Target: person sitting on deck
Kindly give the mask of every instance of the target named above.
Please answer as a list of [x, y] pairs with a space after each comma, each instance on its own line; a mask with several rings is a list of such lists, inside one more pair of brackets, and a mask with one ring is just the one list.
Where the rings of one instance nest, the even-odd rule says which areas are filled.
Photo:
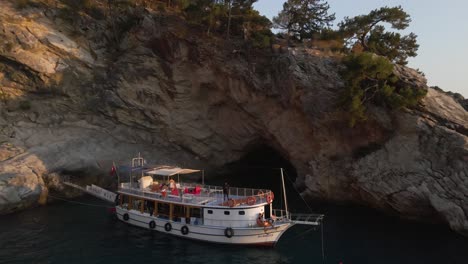
[[259, 213], [258, 217], [256, 221], [258, 226], [263, 227], [267, 227], [272, 226], [272, 222], [271, 224], [270, 222], [265, 220], [264, 215], [264, 213]]
[[227, 180], [226, 179], [223, 186], [223, 190], [224, 200], [229, 200], [229, 187], [230, 187], [228, 183], [227, 184]]
[[172, 190], [176, 188], [176, 185], [174, 180], [172, 178], [169, 182], [169, 188]]
[[160, 188], [160, 187], [158, 182], [154, 182], [151, 187], [151, 191], [154, 192], [158, 192]]

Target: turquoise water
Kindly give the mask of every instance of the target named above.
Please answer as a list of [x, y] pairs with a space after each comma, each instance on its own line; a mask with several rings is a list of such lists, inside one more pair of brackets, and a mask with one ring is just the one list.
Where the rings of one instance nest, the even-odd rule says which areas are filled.
[[[106, 208], [88, 206], [65, 202], [56, 202], [45, 207], [41, 207], [10, 215], [0, 217], [0, 263], [224, 263], [322, 263], [320, 230], [312, 230], [302, 227], [294, 227], [287, 232], [275, 248], [264, 248], [218, 245], [176, 238], [165, 234], [133, 227], [118, 221]], [[468, 263], [468, 239], [460, 236], [443, 227], [406, 222], [362, 208], [333, 206], [322, 206], [316, 210], [327, 213], [324, 228], [326, 263], [412, 263]], [[75, 200], [82, 203], [107, 205], [91, 197], [85, 197]]]

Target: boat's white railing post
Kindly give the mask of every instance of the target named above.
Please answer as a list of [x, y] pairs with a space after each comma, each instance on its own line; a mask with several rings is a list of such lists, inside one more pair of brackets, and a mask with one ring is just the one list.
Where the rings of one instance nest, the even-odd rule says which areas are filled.
[[285, 185], [284, 180], [283, 168], [280, 169], [281, 171], [282, 185], [283, 189], [283, 193], [285, 205], [286, 214], [286, 218], [289, 219], [289, 214], [287, 201]]

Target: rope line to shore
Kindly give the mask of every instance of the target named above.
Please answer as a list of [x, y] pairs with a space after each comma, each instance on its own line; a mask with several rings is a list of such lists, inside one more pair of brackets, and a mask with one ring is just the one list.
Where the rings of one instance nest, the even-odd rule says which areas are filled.
[[95, 204], [85, 203], [75, 201], [64, 198], [51, 195], [47, 195], [52, 198], [64, 201], [71, 203], [87, 206], [91, 206], [96, 207], [106, 208], [110, 209], [111, 208], [115, 208], [112, 206], [108, 206]]
[[[323, 227], [324, 223], [323, 218], [320, 224], [321, 232], [321, 245], [322, 261], [325, 262], [326, 258], [325, 256], [324, 233]], [[290, 178], [286, 172], [286, 171], [283, 170], [284, 174], [285, 174], [287, 179], [291, 182], [291, 184], [294, 189], [299, 195], [306, 205], [310, 211], [311, 212], [313, 212], [312, 208], [309, 205], [301, 194], [294, 185], [294, 183]], [[300, 236], [305, 234], [311, 231], [316, 229], [314, 228], [311, 229], [302, 233]]]
[[301, 194], [297, 189], [294, 184], [294, 183], [290, 178], [288, 174], [287, 174], [285, 170], [283, 170], [283, 172], [286, 176], [286, 178], [290, 181], [292, 186], [294, 189], [298, 194], [304, 202], [305, 204], [308, 208], [311, 213], [314, 212], [310, 205], [309, 205]]

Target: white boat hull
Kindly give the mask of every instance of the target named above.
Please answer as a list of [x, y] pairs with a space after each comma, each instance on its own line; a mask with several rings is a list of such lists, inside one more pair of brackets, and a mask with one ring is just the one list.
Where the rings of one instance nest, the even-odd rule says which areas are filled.
[[[215, 243], [249, 245], [274, 246], [278, 241], [284, 232], [294, 224], [292, 223], [284, 223], [276, 225], [273, 227], [249, 227], [245, 228], [235, 227], [232, 228], [233, 233], [233, 237], [228, 237], [224, 234], [227, 227], [200, 225], [194, 225], [171, 221], [166, 219], [157, 218], [146, 213], [142, 213], [136, 210], [131, 210], [123, 209], [117, 206], [116, 208], [116, 212], [118, 219], [129, 224], [140, 227], [161, 232], [180, 237]], [[172, 228], [169, 232], [165, 230], [165, 224], [170, 223]], [[188, 233], [184, 235], [181, 230], [186, 225], [188, 229]], [[154, 229], [150, 227], [150, 222], [155, 221]], [[127, 221], [123, 217], [126, 212], [129, 217]]]

